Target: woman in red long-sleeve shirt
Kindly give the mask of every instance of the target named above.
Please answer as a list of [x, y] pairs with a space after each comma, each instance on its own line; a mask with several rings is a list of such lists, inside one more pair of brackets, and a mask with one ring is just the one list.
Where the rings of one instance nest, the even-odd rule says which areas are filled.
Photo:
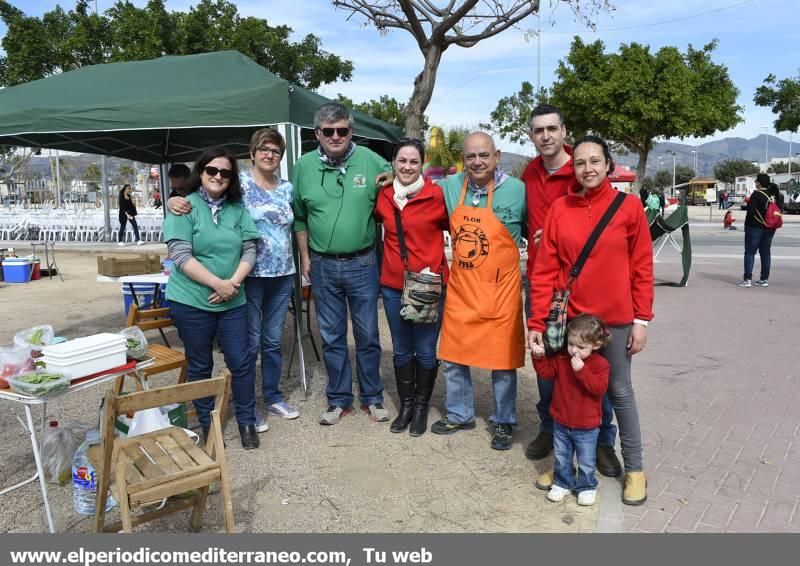
[[400, 252], [396, 219], [396, 211], [400, 215], [408, 257], [408, 270], [421, 273], [425, 268], [443, 277], [443, 285], [447, 283], [448, 269], [444, 251], [444, 231], [449, 229], [449, 220], [441, 187], [421, 176], [424, 152], [421, 140], [403, 139], [396, 147], [392, 163], [395, 175], [394, 183], [380, 190], [376, 201], [375, 216], [384, 225], [383, 260], [380, 281], [384, 307], [389, 325], [393, 344], [395, 373], [400, 403], [399, 415], [390, 426], [391, 432], [401, 432], [410, 427], [411, 436], [418, 436], [426, 432], [428, 407], [438, 368], [436, 350], [440, 328], [441, 306], [439, 321], [432, 323], [410, 322], [402, 318], [400, 310], [405, 268]]
[[[612, 336], [610, 344], [602, 353], [611, 366], [608, 394], [617, 418], [626, 473], [623, 502], [632, 505], [642, 504], [646, 498], [646, 482], [643, 470], [641, 432], [631, 377], [631, 357], [643, 349], [646, 342], [647, 324], [653, 317], [652, 306], [654, 297], [652, 247], [647, 218], [637, 196], [629, 196], [624, 201], [598, 240], [578, 278], [572, 284], [568, 313], [570, 319], [580, 313], [591, 314], [605, 321]], [[593, 229], [617, 194], [607, 178], [614, 166], [607, 143], [596, 136], [586, 136], [573, 145], [573, 162], [579, 187], [554, 203], [547, 217], [534, 268], [532, 283], [532, 317], [528, 320], [530, 346], [543, 345], [542, 337], [554, 290], [564, 288], [569, 278], [569, 272]]]

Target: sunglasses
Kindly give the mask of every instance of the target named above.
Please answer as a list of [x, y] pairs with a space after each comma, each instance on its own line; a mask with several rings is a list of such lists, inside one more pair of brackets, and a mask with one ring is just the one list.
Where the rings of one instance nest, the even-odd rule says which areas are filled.
[[230, 179], [233, 174], [232, 170], [226, 169], [221, 169], [216, 167], [210, 166], [204, 166], [204, 172], [210, 177], [215, 177], [218, 173], [222, 179]]
[[324, 136], [329, 138], [333, 136], [335, 131], [339, 137], [346, 137], [350, 132], [350, 127], [341, 127], [337, 128], [327, 127], [325, 128], [317, 128]]

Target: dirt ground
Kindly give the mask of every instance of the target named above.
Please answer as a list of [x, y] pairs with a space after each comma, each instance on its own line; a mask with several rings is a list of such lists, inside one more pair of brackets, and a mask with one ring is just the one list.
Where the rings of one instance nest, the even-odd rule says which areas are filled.
[[[359, 410], [332, 427], [320, 427], [316, 419], [326, 405], [324, 391], [327, 381], [323, 364], [316, 361], [308, 339], [305, 346], [309, 383], [308, 398], [304, 398], [295, 359], [290, 376], [285, 377], [292, 338], [290, 315], [284, 338], [284, 378], [282, 387], [288, 401], [298, 406], [302, 415], [292, 422], [270, 417], [270, 430], [262, 435], [260, 450], [242, 451], [235, 423], [229, 420], [226, 432], [227, 456], [231, 470], [234, 512], [237, 530], [244, 532], [592, 532], [597, 525], [598, 507], [578, 508], [574, 496], [559, 504], [550, 503], [534, 485], [535, 476], [552, 463], [549, 459], [535, 464], [525, 459], [524, 448], [537, 431], [535, 378], [529, 365], [519, 372], [518, 420], [513, 449], [501, 453], [489, 447], [488, 417], [492, 409], [491, 387], [485, 371], [475, 372], [478, 429], [444, 437], [428, 434], [418, 438], [388, 432], [388, 423], [373, 423]], [[52, 323], [57, 334], [70, 338], [106, 331], [117, 331], [125, 325], [120, 284], [96, 281], [96, 251], [66, 252], [59, 246], [58, 261], [65, 281], [46, 279], [25, 284], [0, 284], [0, 344], [9, 345], [16, 331], [40, 323]], [[14, 404], [0, 400], [0, 459], [4, 487], [30, 476], [35, 469], [28, 438], [13, 415]], [[41, 532], [47, 529], [37, 481], [0, 498], [0, 532]], [[61, 398], [48, 405], [48, 417], [86, 426], [96, 424], [99, 404], [105, 385]], [[71, 511], [71, 487], [50, 486], [50, 498], [59, 531], [89, 532], [91, 522]], [[389, 333], [381, 311], [382, 365], [387, 409], [396, 414], [396, 390], [394, 384]], [[187, 531], [189, 512], [140, 527], [143, 532]], [[212, 495], [205, 515], [205, 530], [218, 531], [224, 528], [219, 495]], [[444, 388], [440, 378], [433, 397], [430, 423], [441, 416]], [[165, 246], [147, 245], [147, 251], [164, 254]], [[175, 382], [176, 375], [153, 380], [154, 384]], [[180, 343], [174, 334], [168, 336], [173, 346]], [[157, 332], [148, 337], [157, 341]]]

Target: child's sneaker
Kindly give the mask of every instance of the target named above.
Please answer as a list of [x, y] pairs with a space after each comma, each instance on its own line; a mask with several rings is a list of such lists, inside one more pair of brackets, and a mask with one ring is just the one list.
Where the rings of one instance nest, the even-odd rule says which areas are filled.
[[764, 287], [768, 287], [769, 285], [768, 280], [764, 280], [766, 279], [762, 280], [758, 280], [753, 283], [755, 286]]
[[585, 506], [591, 506], [595, 504], [596, 498], [596, 490], [586, 490], [582, 491], [578, 494], [577, 501], [578, 505]]
[[738, 283], [738, 286], [744, 288], [748, 288], [752, 287], [752, 281], [749, 279], [744, 279]]
[[561, 502], [571, 491], [571, 490], [563, 488], [557, 485], [553, 484], [549, 491], [547, 495], [547, 499], [553, 502]]

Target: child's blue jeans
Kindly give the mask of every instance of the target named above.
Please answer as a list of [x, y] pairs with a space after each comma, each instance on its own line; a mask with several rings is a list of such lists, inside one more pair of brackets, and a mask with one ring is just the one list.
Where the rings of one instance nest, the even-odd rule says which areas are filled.
[[[580, 493], [581, 491], [594, 490], [598, 484], [595, 474], [597, 437], [599, 433], [599, 428], [587, 429], [568, 428], [555, 420], [554, 425], [554, 483], [560, 487]], [[575, 475], [573, 465], [573, 455], [577, 455], [577, 476]]]

